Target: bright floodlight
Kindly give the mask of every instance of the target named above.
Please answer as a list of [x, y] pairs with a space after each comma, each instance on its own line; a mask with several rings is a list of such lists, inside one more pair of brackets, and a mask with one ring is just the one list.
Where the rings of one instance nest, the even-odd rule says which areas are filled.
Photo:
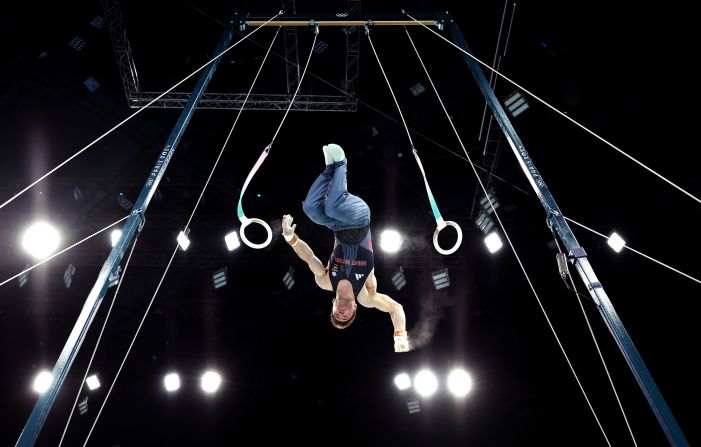
[[121, 229], [114, 229], [111, 233], [111, 245], [112, 247], [116, 246], [116, 245], [120, 238], [122, 234], [122, 233]]
[[87, 385], [90, 390], [94, 390], [100, 387], [100, 382], [96, 375], [94, 374], [88, 377], [87, 376], [86, 383]]
[[59, 245], [60, 239], [59, 233], [55, 228], [48, 224], [43, 222], [39, 222], [30, 226], [25, 232], [22, 239], [23, 248], [33, 257], [40, 260], [46, 258], [55, 252]]
[[448, 388], [455, 396], [459, 397], [463, 397], [467, 395], [470, 391], [472, 387], [472, 380], [469, 374], [465, 370], [461, 369], [455, 369], [449, 374], [448, 379]]
[[238, 236], [238, 234], [234, 231], [231, 232], [225, 235], [225, 241], [228, 251], [232, 251], [240, 246], [240, 242]]
[[404, 390], [410, 387], [411, 385], [411, 381], [409, 376], [405, 373], [400, 373], [395, 377], [394, 382], [398, 389], [400, 390]]
[[625, 245], [625, 241], [615, 232], [613, 232], [609, 238], [608, 240], [608, 244], [614, 251], [619, 252], [622, 250]]
[[165, 389], [169, 392], [174, 392], [180, 388], [180, 379], [178, 373], [168, 373], [164, 378], [164, 385]]
[[213, 393], [218, 390], [221, 383], [221, 376], [217, 372], [211, 371], [207, 371], [202, 375], [201, 380], [201, 388], [207, 393]]
[[484, 241], [490, 253], [494, 253], [502, 248], [503, 244], [502, 240], [498, 232], [495, 231], [490, 233], [485, 237]]
[[415, 376], [414, 383], [415, 388], [417, 392], [421, 395], [425, 397], [432, 395], [437, 389], [438, 384], [435, 375], [431, 371], [427, 370], [422, 370]]
[[182, 230], [178, 235], [177, 237], [177, 241], [180, 247], [183, 251], [187, 250], [190, 244], [190, 240]]
[[52, 383], [53, 379], [52, 374], [47, 371], [41, 371], [36, 377], [33, 384], [33, 388], [36, 392], [40, 394], [46, 392], [50, 387]]
[[380, 240], [380, 248], [384, 251], [389, 253], [393, 253], [397, 252], [400, 248], [402, 242], [402, 238], [398, 232], [394, 230], [385, 230], [381, 233]]

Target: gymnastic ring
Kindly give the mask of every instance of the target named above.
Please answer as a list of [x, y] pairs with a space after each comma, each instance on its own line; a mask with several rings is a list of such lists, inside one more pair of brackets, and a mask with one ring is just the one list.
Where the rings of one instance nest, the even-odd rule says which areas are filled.
[[[461, 229], [459, 225], [452, 221], [445, 221], [441, 218], [442, 219], [437, 220], [437, 227], [434, 233], [433, 238], [433, 243], [436, 250], [440, 253], [444, 255], [449, 255], [455, 252], [460, 245], [462, 240], [462, 233]], [[445, 250], [440, 247], [438, 243], [438, 235], [442, 229], [446, 228], [447, 226], [451, 226], [455, 228], [457, 232], [457, 240], [454, 246], [448, 250]]]
[[[255, 249], [259, 249], [264, 248], [269, 245], [272, 239], [272, 232], [270, 226], [264, 221], [260, 219], [256, 218], [248, 218], [244, 216], [240, 217], [241, 222], [240, 235], [243, 242], [248, 246]], [[267, 238], [264, 242], [260, 244], [256, 244], [251, 242], [246, 238], [245, 233], [245, 228], [252, 223], [256, 223], [263, 226], [267, 232]]]

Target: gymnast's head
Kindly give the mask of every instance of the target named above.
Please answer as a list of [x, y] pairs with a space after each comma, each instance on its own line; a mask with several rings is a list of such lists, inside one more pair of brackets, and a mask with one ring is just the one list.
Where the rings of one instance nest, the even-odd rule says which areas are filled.
[[332, 303], [332, 308], [330, 316], [331, 325], [339, 329], [346, 329], [354, 320], [356, 315], [357, 305], [351, 283], [346, 280], [341, 280], [338, 285], [336, 291], [336, 296]]

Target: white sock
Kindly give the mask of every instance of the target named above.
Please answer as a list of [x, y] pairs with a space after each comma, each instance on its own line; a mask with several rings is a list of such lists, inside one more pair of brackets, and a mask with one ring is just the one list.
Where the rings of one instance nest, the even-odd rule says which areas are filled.
[[322, 147], [325, 161], [326, 166], [334, 163], [334, 159], [329, 150], [329, 147], [330, 146], [326, 145]]
[[329, 144], [324, 147], [328, 148], [328, 151], [331, 156], [333, 160], [333, 162], [339, 162], [344, 160], [345, 158], [345, 154], [343, 150], [339, 145], [335, 144]]

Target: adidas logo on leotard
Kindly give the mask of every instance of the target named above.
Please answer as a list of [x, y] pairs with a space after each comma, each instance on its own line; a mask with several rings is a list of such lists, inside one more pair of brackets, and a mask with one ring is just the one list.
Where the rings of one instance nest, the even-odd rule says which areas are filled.
[[357, 281], [358, 280], [360, 279], [365, 275], [363, 274], [357, 274], [356, 272], [355, 276]]

